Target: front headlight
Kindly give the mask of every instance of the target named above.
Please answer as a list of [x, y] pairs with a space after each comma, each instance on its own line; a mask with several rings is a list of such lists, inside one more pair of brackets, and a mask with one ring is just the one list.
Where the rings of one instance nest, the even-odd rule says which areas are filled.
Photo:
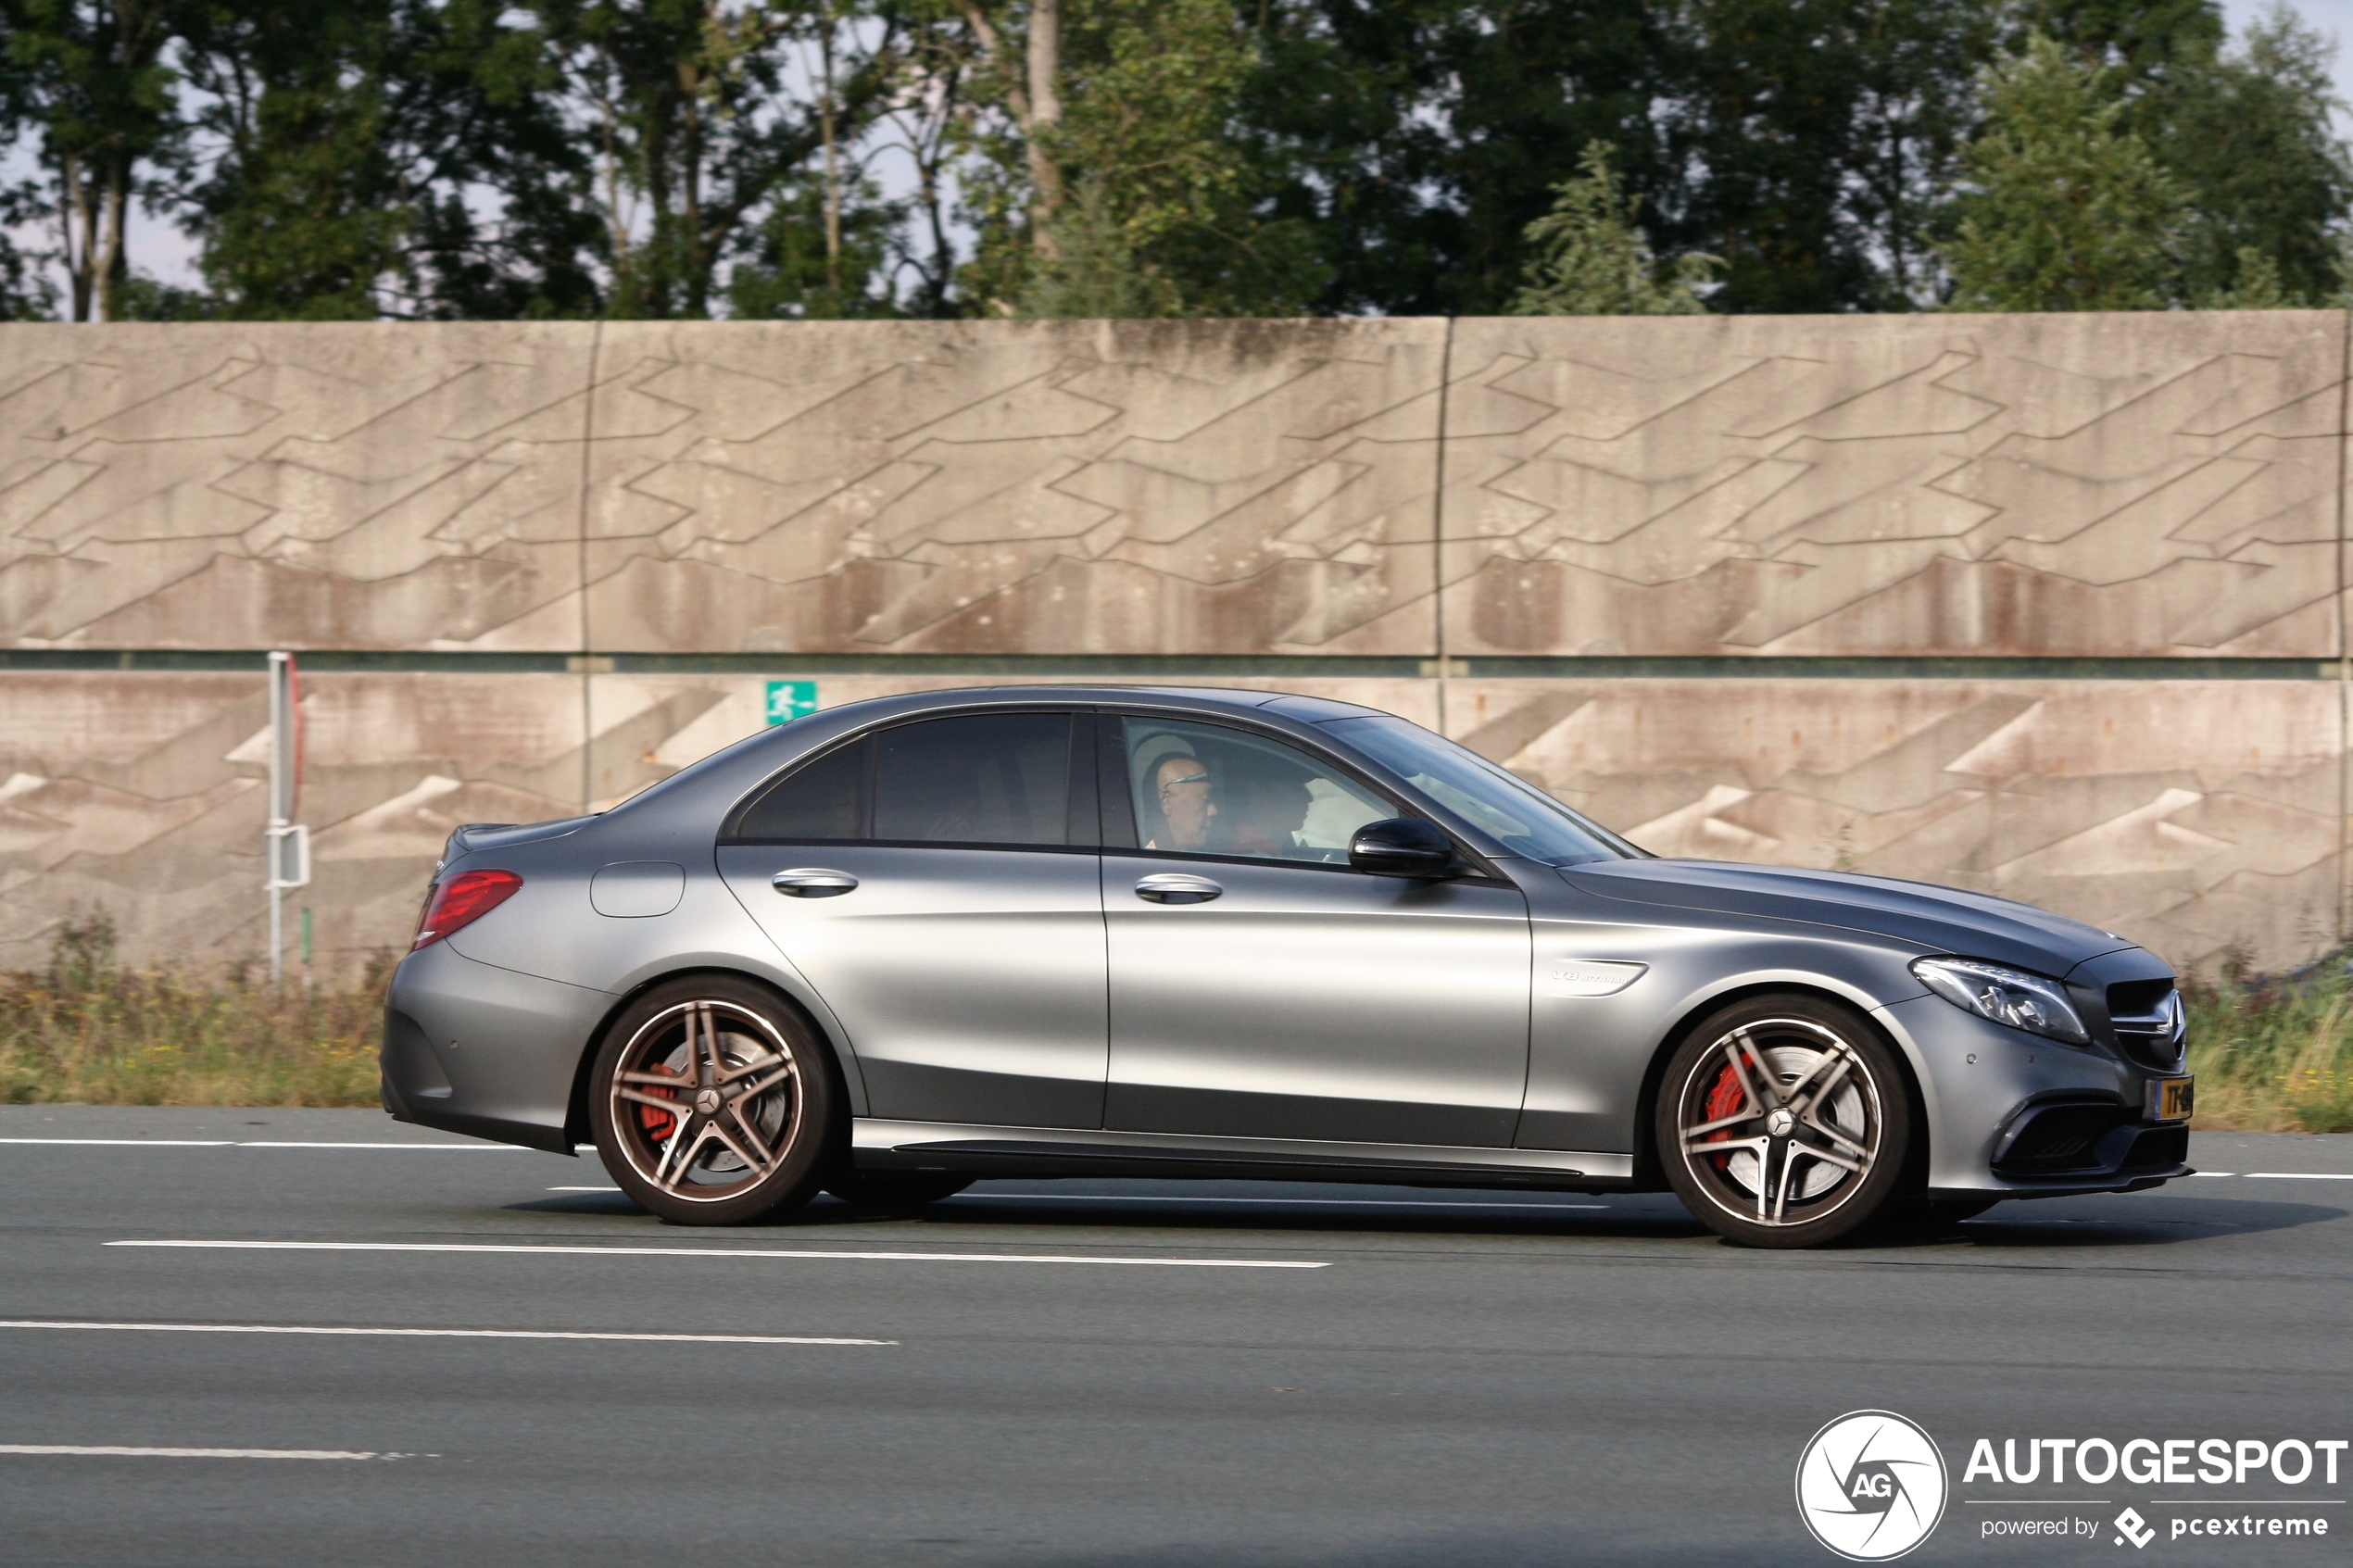
[[2072, 1044], [2088, 1044], [2089, 1035], [2059, 983], [2032, 973], [1984, 961], [1952, 958], [1923, 958], [1909, 966], [1916, 977], [1932, 992], [1956, 1005], [1992, 1021]]

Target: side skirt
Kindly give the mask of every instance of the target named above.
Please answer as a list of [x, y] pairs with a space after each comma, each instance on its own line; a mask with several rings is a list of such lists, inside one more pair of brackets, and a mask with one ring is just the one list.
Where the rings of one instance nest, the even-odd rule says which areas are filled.
[[852, 1123], [852, 1162], [860, 1170], [950, 1172], [978, 1175], [1048, 1177], [1112, 1176], [1189, 1179], [1275, 1179], [1486, 1188], [1516, 1187], [1579, 1191], [1628, 1190], [1635, 1186], [1632, 1155], [1624, 1153], [1344, 1143], [1110, 1131], [931, 1123], [861, 1118]]

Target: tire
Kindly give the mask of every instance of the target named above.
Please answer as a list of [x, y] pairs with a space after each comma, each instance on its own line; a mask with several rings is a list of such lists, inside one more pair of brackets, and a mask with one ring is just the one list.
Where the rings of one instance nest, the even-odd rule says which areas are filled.
[[625, 1194], [644, 1209], [673, 1223], [707, 1225], [740, 1224], [797, 1208], [816, 1194], [838, 1135], [842, 1103], [831, 1058], [822, 1039], [798, 1010], [752, 981], [710, 974], [664, 983], [637, 998], [609, 1028], [591, 1072], [591, 1112], [595, 1141], [606, 1168]]
[[1661, 1163], [1677, 1195], [1701, 1222], [1735, 1244], [1762, 1248], [1808, 1248], [1828, 1245], [1885, 1220], [1898, 1203], [1912, 1145], [1914, 1120], [1906, 1079], [1891, 1047], [1852, 1010], [1818, 997], [1784, 993], [1753, 997], [1726, 1008], [1699, 1023], [1674, 1053], [1661, 1081], [1654, 1124]]
[[911, 1210], [945, 1198], [969, 1187], [976, 1178], [940, 1173], [911, 1172], [857, 1172], [843, 1167], [825, 1180], [824, 1190], [845, 1202], [855, 1206], [890, 1210]]

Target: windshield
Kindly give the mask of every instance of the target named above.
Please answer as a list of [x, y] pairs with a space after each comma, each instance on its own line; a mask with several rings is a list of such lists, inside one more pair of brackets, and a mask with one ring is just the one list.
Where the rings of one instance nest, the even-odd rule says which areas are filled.
[[1516, 855], [1555, 865], [1646, 857], [1644, 852], [1579, 814], [1498, 765], [1459, 745], [1402, 719], [1380, 717], [1333, 721], [1322, 726], [1491, 835]]

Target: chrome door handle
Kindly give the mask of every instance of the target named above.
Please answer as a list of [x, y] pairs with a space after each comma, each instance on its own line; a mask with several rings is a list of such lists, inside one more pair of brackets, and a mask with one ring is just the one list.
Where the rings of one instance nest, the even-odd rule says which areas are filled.
[[1136, 885], [1135, 892], [1139, 898], [1162, 904], [1189, 904], [1204, 902], [1218, 897], [1224, 892], [1221, 885], [1204, 877], [1179, 873], [1156, 873], [1143, 877]]
[[779, 894], [802, 898], [837, 897], [854, 890], [860, 885], [859, 879], [849, 873], [821, 868], [795, 868], [778, 872], [772, 879], [772, 884]]

